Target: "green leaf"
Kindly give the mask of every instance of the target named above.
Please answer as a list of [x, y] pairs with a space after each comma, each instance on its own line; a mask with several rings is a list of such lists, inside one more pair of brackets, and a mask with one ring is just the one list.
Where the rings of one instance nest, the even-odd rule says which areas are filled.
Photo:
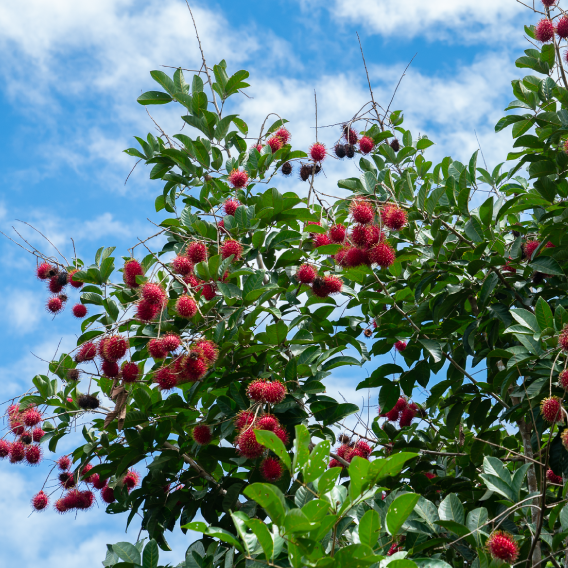
[[499, 280], [498, 276], [492, 271], [487, 277], [484, 282], [480, 291], [479, 296], [479, 301], [481, 305], [485, 305], [490, 298], [494, 289], [497, 284]]
[[439, 515], [441, 520], [450, 520], [463, 525], [465, 521], [465, 515], [463, 506], [456, 494], [450, 493], [442, 502], [439, 507]]
[[246, 529], [247, 525], [246, 524], [249, 518], [245, 513], [238, 511], [236, 512], [230, 511], [230, 515], [233, 521], [233, 523], [248, 555], [250, 556], [257, 547], [257, 541], [255, 536], [248, 533]]
[[465, 235], [471, 240], [476, 243], [484, 242], [483, 228], [480, 221], [475, 217], [471, 217], [465, 227]]
[[141, 560], [140, 554], [136, 547], [130, 543], [126, 542], [119, 542], [112, 546], [113, 551], [117, 554], [118, 557], [127, 562], [131, 562], [135, 564], [140, 564]]
[[419, 339], [420, 342], [432, 357], [435, 363], [437, 363], [441, 361], [443, 357], [442, 352], [442, 347], [439, 342], [427, 339]]
[[321, 496], [327, 493], [335, 487], [337, 479], [342, 471], [342, 467], [335, 467], [325, 471], [318, 479], [314, 484], [319, 495]]
[[274, 432], [263, 430], [255, 430], [255, 434], [257, 442], [274, 452], [286, 466], [289, 471], [291, 471], [291, 461], [289, 456], [283, 443]]
[[488, 519], [488, 512], [486, 508], [482, 507], [469, 512], [466, 521], [466, 525], [469, 531], [474, 531], [473, 536], [476, 542], [477, 546], [482, 546], [482, 536], [479, 529], [480, 529], [484, 526]]
[[284, 522], [284, 526], [286, 533], [297, 533], [308, 532], [314, 529], [316, 525], [312, 523], [301, 509], [295, 508], [287, 512]]
[[381, 527], [380, 518], [379, 514], [373, 509], [369, 509], [360, 520], [358, 532], [361, 543], [365, 544], [373, 548], [378, 540]]
[[221, 528], [209, 527], [203, 522], [193, 522], [180, 527], [182, 528], [200, 532], [208, 536], [215, 537], [230, 544], [242, 552], [244, 552], [242, 545], [231, 533]]
[[329, 456], [330, 448], [330, 444], [329, 440], [324, 440], [316, 445], [312, 451], [303, 469], [303, 478], [305, 483], [308, 483], [318, 478], [327, 468], [327, 459]]
[[150, 72], [150, 74], [154, 80], [160, 84], [170, 95], [175, 96], [177, 90], [173, 81], [167, 74], [162, 71], [158, 70], [154, 70]]
[[278, 488], [270, 484], [254, 483], [245, 488], [243, 492], [245, 496], [257, 502], [262, 507], [263, 507], [274, 523], [279, 525], [283, 524], [286, 511], [284, 496]]
[[143, 559], [142, 557], [143, 564], [143, 568], [158, 568], [159, 550], [156, 541], [152, 539], [146, 545], [143, 552]]
[[266, 559], [268, 560], [272, 559], [274, 551], [274, 544], [271, 533], [268, 529], [266, 524], [258, 519], [250, 519], [245, 522], [246, 526], [251, 529], [258, 540], [265, 554]]
[[321, 370], [325, 372], [340, 366], [349, 365], [355, 365], [360, 366], [360, 361], [352, 357], [348, 356], [338, 356], [327, 361], [322, 365]]
[[532, 313], [527, 310], [523, 309], [516, 309], [509, 311], [513, 318], [523, 326], [528, 328], [535, 332], [541, 332], [537, 319]]
[[144, 93], [137, 98], [137, 102], [142, 105], [156, 105], [167, 104], [173, 100], [167, 93], [155, 91], [149, 91]]
[[551, 309], [546, 301], [540, 296], [536, 305], [535, 314], [539, 325], [541, 330], [548, 328], [554, 328], [554, 317]]
[[554, 258], [550, 257], [538, 257], [529, 264], [534, 269], [545, 274], [554, 275], [564, 276], [565, 274], [563, 270], [559, 264]]
[[309, 453], [310, 435], [306, 426], [302, 424], [295, 425], [294, 453], [293, 463], [291, 473], [302, 468], [309, 458]]
[[404, 523], [414, 508], [420, 497], [421, 496], [413, 493], [407, 493], [397, 497], [390, 505], [386, 515], [385, 522], [387, 530], [391, 536], [396, 536]]

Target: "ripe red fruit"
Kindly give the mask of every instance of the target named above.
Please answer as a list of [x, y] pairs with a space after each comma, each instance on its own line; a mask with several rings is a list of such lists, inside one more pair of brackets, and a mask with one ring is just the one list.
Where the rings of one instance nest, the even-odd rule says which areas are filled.
[[238, 431], [244, 428], [253, 424], [255, 420], [255, 413], [247, 410], [241, 410], [235, 418], [235, 426]]
[[396, 258], [396, 254], [394, 249], [388, 242], [383, 242], [373, 246], [369, 252], [369, 258], [372, 264], [377, 264], [382, 267], [388, 267], [395, 263]]
[[373, 220], [374, 216], [374, 212], [373, 208], [370, 203], [363, 199], [354, 199], [350, 205], [350, 211], [352, 215], [354, 220], [358, 223], [363, 224], [368, 224]]
[[25, 453], [25, 458], [27, 463], [31, 465], [37, 465], [41, 461], [42, 455], [42, 451], [40, 446], [36, 445], [31, 445], [26, 448]]
[[226, 215], [229, 215], [234, 216], [235, 213], [237, 209], [240, 205], [239, 201], [234, 199], [227, 199], [224, 204], [224, 208]]
[[173, 259], [172, 263], [172, 267], [175, 273], [185, 276], [189, 275], [193, 271], [194, 267], [190, 259], [186, 256], [178, 255]]
[[368, 459], [364, 451], [358, 448], [352, 448], [346, 455], [345, 457], [346, 461], [351, 462], [355, 456], [360, 457], [364, 459]]
[[162, 338], [162, 345], [165, 351], [169, 353], [174, 351], [180, 347], [181, 343], [179, 336], [173, 333], [166, 333]]
[[17, 436], [22, 435], [25, 430], [25, 428], [21, 422], [17, 420], [11, 420], [10, 423], [10, 428], [12, 432], [13, 433]]
[[316, 277], [312, 284], [312, 291], [315, 296], [322, 298], [329, 296], [330, 292], [325, 282], [324, 278], [320, 277]]
[[162, 307], [167, 303], [167, 295], [163, 287], [159, 284], [150, 282], [147, 282], [142, 285], [141, 290], [141, 295], [143, 299], [154, 305]]
[[326, 156], [326, 148], [324, 144], [317, 142], [310, 147], [309, 154], [312, 160], [316, 162], [320, 162], [324, 160]]
[[94, 494], [89, 490], [85, 490], [83, 491], [79, 491], [78, 494], [76, 508], [80, 510], [87, 510], [91, 508], [94, 504], [95, 498]]
[[563, 480], [562, 476], [555, 475], [552, 469], [548, 469], [546, 473], [546, 477], [549, 482], [555, 484], [563, 485]]
[[200, 379], [206, 374], [208, 366], [202, 352], [193, 349], [186, 358], [185, 356], [183, 367], [184, 377], [191, 382], [194, 382]]
[[122, 481], [129, 491], [131, 490], [139, 484], [140, 477], [138, 473], [134, 470], [128, 470], [127, 474], [124, 477]]
[[542, 400], [541, 405], [541, 412], [545, 421], [551, 424], [560, 423], [564, 421], [562, 406], [560, 397], [555, 396], [551, 396], [553, 397], [548, 397]]
[[327, 234], [315, 234], [313, 238], [313, 244], [314, 248], [319, 248], [319, 247], [331, 244], [331, 240], [328, 236]]
[[38, 443], [42, 440], [41, 439], [45, 434], [45, 432], [39, 427], [37, 427], [33, 429], [32, 434], [32, 438], [34, 442]]
[[54, 503], [54, 507], [57, 512], [61, 514], [68, 512], [68, 508], [65, 502], [64, 498], [60, 498]]
[[3, 459], [9, 456], [10, 455], [11, 443], [6, 440], [1, 439], [3, 440], [0, 440], [0, 458]]
[[197, 341], [194, 345], [196, 349], [201, 351], [206, 361], [210, 364], [214, 363], [217, 359], [219, 354], [217, 346], [212, 340], [202, 339]]
[[136, 259], [131, 259], [124, 263], [123, 272], [123, 280], [126, 285], [131, 288], [137, 288], [141, 285], [136, 282], [136, 276], [144, 276], [144, 272], [142, 266]]
[[253, 429], [248, 429], [239, 434], [235, 441], [235, 442], [240, 455], [249, 459], [254, 459], [259, 457], [265, 452], [265, 447], [258, 443]]
[[394, 230], [399, 230], [404, 227], [407, 223], [407, 213], [395, 205], [386, 205], [381, 212], [381, 217], [383, 222], [389, 229]]
[[11, 463], [17, 463], [23, 461], [25, 457], [25, 448], [26, 450], [25, 444], [19, 441], [14, 441], [11, 445], [9, 454]]
[[256, 422], [255, 428], [261, 430], [274, 431], [280, 426], [279, 422], [277, 418], [271, 415], [264, 415]]
[[177, 315], [183, 318], [188, 319], [192, 318], [197, 312], [197, 305], [195, 301], [189, 295], [184, 295], [180, 296], [176, 302], [175, 308]]
[[243, 188], [247, 186], [249, 177], [247, 172], [242, 170], [234, 169], [229, 173], [228, 180], [232, 187], [237, 188]]
[[55, 267], [46, 262], [40, 264], [36, 269], [36, 274], [38, 279], [42, 280], [46, 280], [54, 276], [56, 269]]
[[559, 37], [563, 39], [564, 39], [568, 38], [568, 17], [564, 16], [558, 20], [556, 28], [556, 32]]
[[214, 284], [210, 283], [206, 284], [204, 284], [201, 290], [202, 294], [202, 295], [207, 301], [211, 301], [216, 295], [216, 289]]
[[562, 331], [559, 335], [558, 342], [559, 347], [565, 352], [568, 352], [568, 324], [565, 324]]
[[97, 349], [96, 345], [92, 342], [87, 342], [82, 345], [77, 353], [76, 358], [76, 362], [81, 362], [90, 361], [95, 359], [97, 353]]
[[62, 471], [66, 471], [70, 468], [71, 464], [71, 459], [67, 456], [61, 456], [56, 462], [58, 468]]
[[283, 147], [283, 142], [281, 138], [277, 136], [273, 136], [266, 141], [267, 145], [270, 146], [271, 150], [273, 154], [275, 153]]
[[64, 306], [64, 302], [57, 296], [52, 296], [47, 302], [46, 307], [47, 311], [53, 314], [58, 314], [63, 310]]
[[410, 426], [413, 420], [416, 415], [416, 411], [413, 407], [409, 405], [401, 411], [399, 421], [400, 426], [403, 427]]
[[99, 474], [95, 474], [91, 476], [92, 478], [92, 484], [95, 489], [100, 490], [107, 486], [108, 480], [109, 479], [104, 479], [99, 476]]
[[165, 348], [162, 339], [154, 338], [149, 341], [147, 346], [148, 352], [153, 359], [163, 359], [167, 356], [167, 352]]
[[40, 511], [44, 510], [47, 506], [49, 502], [48, 496], [42, 490], [33, 497], [31, 501], [33, 507], [36, 511]]
[[74, 477], [74, 475], [70, 472], [64, 472], [60, 474], [59, 474], [58, 478], [61, 486], [65, 489], [68, 489], [75, 486], [76, 484]]
[[558, 383], [560, 387], [565, 388], [563, 389], [568, 390], [568, 370], [563, 370], [559, 375], [559, 379]]
[[284, 145], [287, 144], [291, 137], [291, 135], [289, 131], [284, 127], [280, 127], [274, 134], [277, 138], [278, 136], [282, 141]]
[[524, 244], [523, 249], [524, 255], [528, 262], [529, 261], [530, 261], [535, 251], [539, 246], [540, 245], [540, 241], [536, 240], [529, 240]]
[[237, 241], [233, 239], [228, 239], [222, 243], [220, 250], [222, 258], [225, 259], [229, 258], [231, 255], [235, 255], [233, 261], [238, 261], [241, 257], [243, 252], [243, 248], [241, 244]]
[[274, 431], [278, 438], [282, 441], [284, 445], [287, 445], [289, 439], [287, 431], [283, 428], [281, 427], [277, 427]]
[[265, 480], [271, 482], [275, 482], [279, 480], [282, 476], [283, 470], [282, 464], [279, 459], [272, 457], [266, 457], [262, 462], [260, 466], [260, 470], [261, 474]]
[[80, 319], [85, 317], [87, 314], [87, 310], [86, 306], [80, 303], [78, 303], [72, 308], [72, 312], [75, 317]]
[[368, 252], [363, 249], [355, 247], [349, 247], [346, 251], [343, 260], [342, 264], [347, 267], [354, 268], [366, 264], [368, 260]]
[[501, 269], [506, 272], [516, 273], [518, 271], [512, 266], [511, 265], [509, 260], [505, 265], [503, 265]]
[[401, 545], [400, 545], [396, 542], [392, 544], [387, 553], [387, 556], [391, 556], [393, 555], [401, 549]]
[[26, 426], [31, 427], [35, 426], [42, 421], [42, 414], [35, 408], [29, 408], [23, 413], [22, 418], [23, 422]]
[[346, 233], [346, 227], [341, 224], [337, 224], [332, 226], [329, 230], [329, 235], [332, 243], [343, 243], [345, 239]]
[[257, 402], [264, 402], [264, 397], [265, 389], [268, 382], [263, 379], [258, 379], [251, 382], [247, 388], [247, 395], [252, 401]]
[[335, 294], [341, 292], [343, 285], [343, 281], [338, 277], [332, 275], [328, 275], [323, 278], [324, 282], [329, 294]]
[[429, 472], [425, 472], [424, 475], [430, 480], [436, 478], [434, 477], [438, 477], [433, 473]]
[[541, 0], [543, 5], [547, 7], [549, 7], [553, 6], [556, 2], [556, 0]]
[[94, 468], [91, 464], [87, 464], [82, 468], [81, 473], [81, 478], [87, 483], [93, 483], [96, 475], [98, 479], [98, 474], [90, 474], [89, 476], [89, 472]]
[[400, 411], [404, 410], [408, 405], [408, 404], [407, 400], [403, 397], [400, 397], [395, 405], [395, 408]]
[[78, 269], [74, 269], [69, 272], [68, 276], [68, 280], [70, 284], [73, 288], [80, 289], [84, 284], [84, 283], [75, 279], [75, 274], [80, 271]]
[[370, 231], [368, 231], [366, 226], [357, 224], [352, 227], [352, 230], [350, 236], [351, 241], [356, 245], [360, 247], [367, 246], [370, 235]]
[[113, 378], [117, 377], [120, 373], [120, 368], [116, 362], [111, 362], [104, 360], [101, 366], [101, 369], [104, 375], [109, 378]]
[[195, 264], [207, 260], [208, 253], [206, 245], [202, 242], [197, 241], [190, 243], [186, 253], [189, 259]]
[[346, 456], [351, 450], [350, 446], [344, 443], [339, 447], [335, 453], [341, 458], [345, 459]]
[[363, 453], [363, 458], [368, 459], [371, 454], [372, 450], [368, 443], [363, 440], [359, 440], [355, 445], [355, 447]]
[[139, 374], [139, 369], [137, 364], [133, 362], [123, 362], [121, 373], [122, 373], [122, 378], [125, 383], [131, 383], [135, 382], [138, 378]]
[[399, 418], [399, 411], [396, 407], [391, 410], [385, 414], [386, 417], [388, 421], [393, 422], [397, 422]]
[[329, 469], [337, 467], [343, 467], [343, 465], [336, 459], [334, 458], [329, 462], [328, 467]]
[[114, 490], [107, 485], [101, 490], [101, 497], [103, 501], [109, 504], [113, 503], [116, 499], [115, 500]]
[[155, 372], [154, 378], [154, 382], [159, 385], [160, 390], [165, 391], [170, 390], [177, 386], [178, 380], [175, 374], [171, 368], [167, 367], [162, 367]]
[[103, 345], [102, 356], [106, 361], [112, 362], [116, 362], [125, 356], [129, 347], [129, 343], [127, 339], [118, 335], [114, 335], [107, 338]]
[[213, 436], [211, 430], [209, 426], [205, 424], [195, 426], [192, 432], [192, 436], [195, 442], [199, 445], [205, 445], [209, 444], [212, 440]]
[[62, 291], [63, 287], [67, 283], [65, 280], [65, 284], [64, 284], [60, 278], [60, 276], [61, 272], [51, 277], [49, 281], [48, 287], [49, 291], [53, 293], [53, 294], [57, 294]]
[[403, 352], [406, 348], [407, 347], [407, 343], [403, 341], [397, 341], [394, 345], [395, 349], [399, 352]]
[[313, 282], [317, 275], [317, 269], [311, 265], [307, 264], [302, 264], [299, 268], [296, 274], [296, 278], [300, 283], [309, 284]]
[[552, 40], [554, 36], [555, 30], [554, 25], [552, 21], [546, 18], [539, 21], [535, 27], [535, 39], [542, 43], [546, 43]]
[[496, 531], [491, 534], [486, 543], [487, 549], [493, 558], [512, 564], [519, 557], [519, 547], [512, 535], [503, 531]]
[[359, 147], [361, 151], [363, 154], [367, 154], [372, 151], [374, 147], [374, 143], [372, 139], [368, 136], [364, 136], [360, 139], [359, 143]]
[[370, 246], [378, 243], [384, 240], [384, 235], [380, 229], [377, 225], [370, 225], [368, 228], [368, 245]]
[[151, 303], [146, 300], [142, 300], [137, 304], [136, 313], [136, 319], [142, 322], [150, 322], [155, 319], [158, 314], [161, 310], [160, 306], [155, 305]]

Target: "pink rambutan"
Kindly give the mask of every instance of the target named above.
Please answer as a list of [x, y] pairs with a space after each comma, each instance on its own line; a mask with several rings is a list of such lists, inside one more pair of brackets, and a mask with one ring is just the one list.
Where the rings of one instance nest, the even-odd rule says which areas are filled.
[[178, 316], [183, 318], [188, 319], [192, 318], [197, 312], [197, 305], [194, 299], [187, 295], [181, 295], [177, 300], [175, 306], [175, 310]]
[[405, 341], [399, 340], [401, 341], [397, 341], [394, 345], [395, 349], [399, 352], [403, 352], [407, 347], [407, 343]]
[[278, 438], [282, 441], [284, 445], [288, 445], [289, 437], [287, 432], [284, 428], [280, 427], [277, 427], [274, 431], [274, 432]]
[[249, 177], [247, 172], [243, 170], [233, 169], [230, 173], [228, 177], [228, 181], [231, 186], [235, 188], [242, 188], [246, 187], [248, 183]]
[[25, 458], [27, 463], [31, 465], [37, 465], [41, 461], [42, 455], [42, 450], [40, 446], [36, 445], [28, 445], [25, 451]]
[[56, 462], [57, 467], [62, 471], [68, 471], [71, 465], [71, 461], [69, 457], [65, 455], [66, 456], [61, 456]]
[[264, 402], [264, 397], [267, 381], [263, 379], [257, 379], [248, 385], [246, 393], [249, 398], [250, 399], [255, 402]]
[[42, 280], [46, 280], [53, 277], [56, 272], [56, 268], [48, 263], [44, 262], [39, 265], [36, 269], [36, 275], [38, 279]]
[[284, 145], [287, 144], [291, 137], [291, 135], [289, 131], [284, 127], [280, 127], [274, 134], [277, 138], [278, 136], [282, 141]]
[[568, 324], [566, 324], [563, 328], [559, 335], [558, 341], [558, 345], [564, 352], [568, 352]]
[[134, 470], [128, 470], [125, 476], [123, 477], [122, 482], [129, 492], [135, 487], [139, 484], [140, 478], [139, 473]]
[[556, 2], [556, 0], [541, 0], [543, 5], [547, 7], [549, 7], [553, 6]]
[[362, 153], [366, 154], [370, 153], [373, 149], [375, 145], [373, 141], [370, 137], [366, 136], [363, 136], [359, 141], [359, 147]]
[[173, 271], [177, 274], [184, 276], [186, 276], [192, 273], [194, 266], [190, 259], [187, 256], [179, 255], [173, 259], [172, 264]]
[[37, 409], [32, 407], [25, 410], [22, 416], [23, 423], [28, 427], [32, 427], [38, 425], [42, 420], [42, 414]]
[[121, 372], [122, 378], [125, 383], [134, 383], [138, 379], [139, 373], [139, 369], [137, 364], [133, 362], [125, 362], [122, 366]]
[[4, 459], [10, 455], [11, 443], [6, 440], [0, 439], [0, 459]]
[[553, 397], [548, 397], [542, 400], [541, 405], [541, 412], [544, 420], [550, 424], [560, 423], [564, 422], [563, 412], [562, 407], [561, 399], [556, 396], [551, 396]]
[[84, 284], [83, 282], [76, 279], [75, 274], [79, 272], [79, 270], [78, 269], [74, 269], [69, 272], [68, 279], [69, 283], [73, 288], [78, 289], [82, 288]]
[[554, 473], [552, 469], [548, 469], [546, 473], [546, 477], [549, 482], [554, 484], [563, 485], [563, 480], [562, 476], [559, 476]]
[[317, 271], [315, 267], [309, 264], [302, 264], [298, 269], [296, 273], [296, 279], [301, 283], [308, 284], [312, 283], [317, 276]]
[[95, 478], [94, 476], [99, 474], [89, 474], [89, 473], [93, 468], [92, 464], [87, 464], [82, 468], [81, 473], [81, 478], [87, 483], [93, 483], [93, 482]]
[[235, 418], [235, 426], [238, 431], [253, 424], [255, 420], [255, 413], [247, 410], [241, 410]]
[[136, 278], [138, 276], [144, 276], [144, 271], [141, 264], [135, 259], [131, 259], [126, 261], [123, 268], [123, 280], [126, 285], [130, 288], [137, 288], [141, 285], [137, 283]]
[[45, 435], [45, 431], [40, 427], [37, 427], [33, 429], [32, 434], [32, 438], [34, 442], [39, 443], [44, 435]]
[[319, 248], [319, 247], [331, 244], [332, 242], [328, 235], [326, 234], [315, 234], [313, 238], [313, 244], [314, 248]]
[[276, 458], [272, 457], [266, 457], [262, 462], [260, 466], [260, 470], [261, 474], [265, 480], [270, 482], [274, 482], [278, 481], [281, 477], [283, 472], [282, 464], [280, 460]]
[[549, 18], [544, 18], [539, 21], [535, 27], [535, 39], [542, 43], [546, 43], [552, 40], [554, 36], [555, 30], [553, 22]]
[[399, 410], [395, 407], [385, 414], [386, 417], [388, 421], [393, 422], [397, 422], [399, 418]]
[[272, 137], [268, 139], [266, 143], [271, 149], [273, 154], [275, 153], [283, 147], [283, 142], [281, 138], [277, 136], [272, 136]]
[[18, 436], [22, 435], [24, 433], [25, 429], [24, 425], [18, 420], [11, 420], [10, 423], [10, 428], [11, 432]]
[[48, 505], [49, 501], [47, 494], [46, 495], [42, 489], [33, 497], [31, 501], [33, 508], [37, 511], [41, 511], [45, 509]]
[[148, 352], [153, 359], [163, 359], [167, 357], [167, 352], [163, 343], [162, 339], [154, 338], [149, 341], [147, 346]]
[[170, 367], [162, 367], [156, 371], [154, 375], [154, 382], [159, 385], [160, 390], [165, 391], [170, 390], [177, 386], [178, 380], [175, 374]]
[[373, 208], [369, 202], [363, 199], [354, 199], [350, 205], [350, 211], [353, 218], [357, 223], [363, 224], [369, 224], [373, 220], [374, 216], [374, 212]]
[[94, 360], [97, 354], [97, 349], [96, 345], [92, 342], [87, 342], [82, 344], [76, 356], [76, 362], [82, 362]]
[[188, 245], [186, 253], [187, 257], [195, 264], [206, 261], [208, 256], [207, 246], [202, 242], [198, 241], [194, 241]]
[[529, 261], [532, 259], [533, 254], [540, 244], [540, 241], [536, 240], [529, 240], [524, 244], [523, 249], [524, 255], [526, 260]]
[[568, 17], [564, 16], [562, 16], [557, 22], [556, 28], [556, 32], [559, 37], [563, 39], [567, 39], [568, 37]]
[[223, 205], [226, 215], [229, 215], [234, 216], [235, 213], [237, 209], [240, 205], [239, 201], [234, 199], [227, 199]]
[[148, 302], [152, 304], [157, 306], [162, 307], [167, 303], [167, 295], [163, 287], [159, 284], [151, 282], [145, 282], [141, 287], [141, 297]]
[[199, 445], [205, 445], [209, 444], [212, 440], [213, 436], [210, 427], [206, 424], [202, 424], [194, 427], [192, 432], [192, 436], [195, 442]]
[[345, 239], [346, 235], [346, 227], [341, 224], [336, 224], [331, 226], [329, 230], [329, 235], [332, 243], [343, 243]]
[[197, 350], [201, 351], [206, 361], [210, 364], [214, 363], [218, 359], [219, 351], [217, 345], [213, 341], [205, 339], [201, 339], [195, 342], [194, 346]]
[[275, 416], [267, 414], [258, 419], [256, 423], [255, 427], [260, 430], [275, 431], [276, 428], [280, 426], [280, 424], [278, 420]]
[[316, 162], [321, 162], [325, 159], [326, 155], [326, 148], [324, 144], [317, 142], [310, 147], [309, 154], [312, 160]]
[[57, 296], [53, 296], [46, 302], [46, 307], [47, 311], [53, 314], [58, 314], [63, 310], [64, 306], [64, 302]]
[[519, 556], [519, 547], [512, 535], [503, 531], [494, 531], [487, 540], [486, 547], [492, 557], [492, 558], [500, 560], [512, 565]]
[[394, 248], [387, 242], [383, 242], [375, 245], [370, 249], [369, 254], [369, 258], [372, 264], [377, 264], [382, 267], [389, 267], [395, 262], [396, 258], [396, 253]]
[[381, 218], [386, 227], [392, 230], [399, 230], [404, 227], [407, 223], [407, 212], [400, 208], [395, 205], [389, 204], [384, 207], [381, 212]]
[[258, 443], [253, 429], [248, 429], [240, 433], [235, 442], [240, 455], [249, 459], [254, 459], [259, 457], [265, 452], [265, 447]]
[[86, 306], [80, 303], [77, 303], [72, 309], [72, 313], [76, 318], [80, 319], [84, 318], [87, 314], [87, 310]]
[[211, 301], [212, 299], [216, 297], [216, 288], [214, 284], [212, 283], [206, 283], [208, 284], [204, 284], [201, 290], [202, 295], [206, 300], [207, 301]]
[[103, 501], [109, 504], [113, 503], [116, 499], [114, 493], [114, 489], [109, 487], [107, 484], [101, 491], [101, 497]]
[[351, 448], [349, 452], [347, 453], [345, 457], [346, 461], [350, 462], [352, 461], [354, 457], [360, 457], [364, 459], [368, 459], [368, 458], [364, 450], [360, 449], [361, 448], [353, 447], [355, 448]]
[[11, 463], [17, 463], [23, 461], [25, 457], [25, 444], [19, 441], [16, 441], [11, 444], [10, 449], [9, 455]]
[[368, 459], [372, 452], [371, 448], [367, 442], [363, 440], [360, 440], [356, 442], [355, 447], [356, 448], [363, 452], [365, 459]]
[[165, 334], [162, 338], [162, 345], [163, 349], [169, 353], [173, 352], [181, 346], [181, 341], [178, 335], [170, 332]]
[[155, 305], [151, 303], [146, 300], [142, 300], [137, 304], [136, 311], [136, 319], [142, 322], [150, 322], [156, 318], [158, 314], [161, 310], [160, 306]]
[[222, 258], [226, 259], [233, 255], [234, 257], [233, 261], [238, 261], [241, 257], [243, 252], [243, 248], [241, 244], [237, 241], [233, 239], [227, 239], [221, 244], [220, 251]]

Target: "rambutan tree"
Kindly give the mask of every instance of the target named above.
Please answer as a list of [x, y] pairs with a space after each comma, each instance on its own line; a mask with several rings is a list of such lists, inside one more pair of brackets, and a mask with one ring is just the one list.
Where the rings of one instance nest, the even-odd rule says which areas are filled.
[[[491, 171], [479, 165], [477, 151], [465, 165], [448, 157], [434, 167], [426, 152], [433, 142], [404, 129], [402, 112], [385, 109], [372, 98], [367, 105], [324, 142], [319, 131], [311, 148], [293, 148], [293, 126], [281, 118], [249, 137], [249, 127], [237, 114], [225, 114], [226, 101], [247, 88], [247, 71], [230, 72], [224, 61], [187, 79], [180, 68], [172, 74], [150, 72], [162, 90], [144, 93], [137, 101], [143, 105], [180, 104], [184, 133], [149, 135], [126, 153], [151, 166], [150, 176], [160, 187], [154, 207], [168, 214], [152, 238], [134, 243], [127, 256], [116, 258], [113, 247], [100, 249], [90, 265], [77, 258], [70, 265], [36, 251], [38, 276], [52, 292], [46, 308], [55, 315], [72, 303], [81, 331], [75, 350], [61, 355], [6, 412], [7, 432], [0, 442], [0, 458], [37, 465], [82, 420], [84, 441], [71, 454], [56, 456], [44, 486], [31, 500], [36, 512], [52, 507], [61, 513], [89, 509], [97, 498], [114, 514], [140, 515], [150, 542], [109, 546], [105, 566], [158, 566], [158, 546], [167, 551], [167, 532], [179, 529], [200, 534], [181, 566], [362, 567], [393, 562], [393, 568], [471, 566], [565, 564], [568, 533], [568, 431], [564, 403], [568, 386], [568, 208], [568, 86], [559, 47], [568, 36], [568, 19], [554, 1], [543, 2], [541, 22], [524, 30], [533, 45], [516, 63], [534, 73], [512, 82], [515, 99], [495, 130], [512, 127], [515, 151]], [[393, 350], [402, 364], [383, 363], [357, 386], [377, 397], [377, 414], [366, 424], [358, 406], [326, 396], [326, 380], [335, 368], [357, 366]], [[361, 175], [336, 182], [347, 197], [323, 195], [319, 175], [330, 161], [355, 159]], [[280, 176], [296, 172], [305, 184], [307, 197], [277, 189]], [[358, 426], [349, 427], [342, 421], [354, 413]], [[158, 235], [167, 240], [160, 249], [152, 245]]]

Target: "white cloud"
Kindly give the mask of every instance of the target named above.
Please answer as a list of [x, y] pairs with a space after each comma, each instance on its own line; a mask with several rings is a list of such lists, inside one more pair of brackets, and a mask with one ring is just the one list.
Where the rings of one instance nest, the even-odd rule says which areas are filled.
[[22, 334], [34, 329], [41, 318], [43, 310], [42, 301], [39, 294], [26, 290], [5, 290], [5, 294], [6, 300], [4, 309], [7, 322], [16, 334]]

